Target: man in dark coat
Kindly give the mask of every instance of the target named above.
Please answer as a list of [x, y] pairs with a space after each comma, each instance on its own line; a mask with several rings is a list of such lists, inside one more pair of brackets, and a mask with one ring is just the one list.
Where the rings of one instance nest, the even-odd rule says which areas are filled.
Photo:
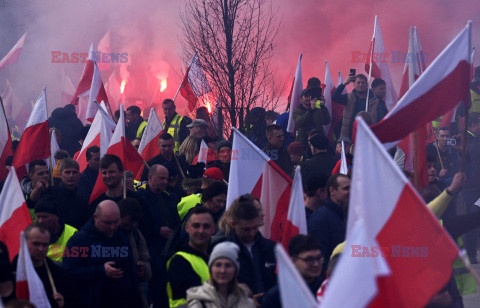
[[329, 176], [334, 168], [337, 161], [336, 160], [333, 154], [328, 152], [329, 144], [328, 138], [321, 134], [315, 134], [309, 138], [309, 142], [312, 153], [312, 157], [302, 163], [301, 166], [302, 172], [318, 171]]
[[63, 262], [76, 291], [75, 301], [78, 307], [139, 307], [140, 301], [136, 276], [136, 269], [131, 248], [126, 237], [118, 229], [120, 222], [120, 211], [116, 203], [109, 199], [100, 203], [95, 212], [94, 217], [89, 220], [85, 226], [70, 239], [67, 245]]
[[342, 174], [337, 174], [329, 178], [327, 184], [328, 198], [323, 206], [311, 214], [307, 222], [308, 234], [313, 236], [320, 244], [320, 249], [325, 260], [323, 266], [322, 275], [323, 279], [326, 271], [329, 259], [335, 247], [339, 244], [345, 241], [346, 227], [350, 186], [350, 179], [346, 176]]
[[82, 199], [89, 200], [92, 192], [94, 188], [98, 175], [100, 163], [100, 148], [97, 146], [93, 146], [88, 148], [87, 147], [86, 156], [87, 162], [88, 164], [84, 171], [81, 174], [78, 186], [78, 194]]
[[52, 113], [48, 120], [49, 128], [56, 128], [61, 134], [62, 138], [59, 144], [60, 148], [68, 152], [71, 158], [76, 152], [80, 150], [81, 146], [79, 142], [83, 128], [83, 124], [78, 118], [75, 112], [75, 106], [71, 105], [68, 105], [63, 108], [56, 108]]
[[286, 174], [292, 177], [293, 173], [293, 165], [289, 154], [286, 148], [284, 148], [284, 135], [282, 129], [278, 124], [272, 124], [267, 127], [266, 131], [267, 139], [267, 146], [263, 150]]

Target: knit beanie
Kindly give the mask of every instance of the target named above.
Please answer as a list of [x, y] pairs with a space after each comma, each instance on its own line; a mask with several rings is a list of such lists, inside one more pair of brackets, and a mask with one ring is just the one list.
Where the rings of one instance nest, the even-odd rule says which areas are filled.
[[239, 246], [232, 242], [226, 241], [216, 245], [210, 255], [210, 256], [208, 265], [210, 269], [215, 260], [219, 259], [220, 258], [226, 258], [230, 260], [235, 264], [237, 272], [238, 273], [240, 268], [239, 259], [238, 261]]
[[230, 141], [226, 140], [223, 140], [217, 143], [217, 151], [219, 151], [222, 149], [220, 148], [226, 147], [230, 147], [228, 148], [232, 149], [232, 143]]
[[50, 197], [46, 197], [42, 198], [36, 203], [35, 208], [35, 213], [49, 213], [58, 216], [60, 216], [58, 210], [56, 201], [52, 198]]

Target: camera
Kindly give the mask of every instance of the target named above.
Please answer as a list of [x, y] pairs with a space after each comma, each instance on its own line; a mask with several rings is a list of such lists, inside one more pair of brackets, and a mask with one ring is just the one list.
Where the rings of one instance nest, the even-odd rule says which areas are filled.
[[446, 145], [449, 146], [455, 146], [457, 143], [456, 139], [452, 138], [451, 139], [447, 139], [446, 141]]

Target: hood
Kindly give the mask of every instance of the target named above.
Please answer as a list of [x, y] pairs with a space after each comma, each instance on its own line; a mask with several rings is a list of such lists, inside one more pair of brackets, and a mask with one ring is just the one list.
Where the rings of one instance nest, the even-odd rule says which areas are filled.
[[208, 302], [206, 301], [213, 302], [216, 300], [218, 296], [216, 291], [214, 287], [207, 280], [203, 285], [196, 287], [191, 288], [187, 290], [187, 298], [189, 302], [193, 300], [201, 301]]
[[51, 117], [57, 120], [65, 121], [74, 118], [76, 118], [76, 113], [71, 110], [70, 110], [63, 108], [57, 108], [52, 112]]

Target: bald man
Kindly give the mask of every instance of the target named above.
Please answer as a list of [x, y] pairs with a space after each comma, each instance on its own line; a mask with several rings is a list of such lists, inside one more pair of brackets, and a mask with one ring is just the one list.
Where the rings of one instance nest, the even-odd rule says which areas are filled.
[[169, 176], [168, 169], [162, 165], [158, 164], [151, 166], [148, 175], [148, 181], [146, 187], [136, 192], [145, 200], [149, 207], [154, 223], [155, 237], [146, 240], [151, 258], [152, 273], [153, 275], [149, 285], [151, 289], [150, 293], [155, 307], [168, 307], [168, 298], [166, 292], [166, 266], [161, 255], [168, 238], [175, 228], [180, 225], [180, 218], [178, 214], [177, 208], [171, 197], [165, 191]]
[[118, 229], [120, 222], [120, 211], [116, 203], [111, 200], [106, 200], [99, 203], [92, 218], [68, 241], [66, 248], [63, 263], [73, 282], [76, 292], [75, 304], [84, 307], [134, 307], [140, 305], [136, 275], [136, 271], [133, 256], [126, 237]]

